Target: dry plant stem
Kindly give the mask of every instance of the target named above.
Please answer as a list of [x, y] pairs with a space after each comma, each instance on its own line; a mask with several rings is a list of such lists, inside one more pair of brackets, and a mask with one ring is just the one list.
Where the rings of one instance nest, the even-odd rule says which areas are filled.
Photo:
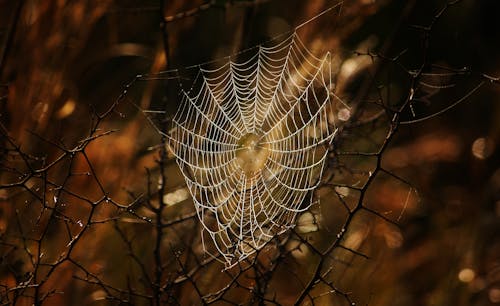
[[[161, 145], [159, 153], [159, 158], [157, 161], [160, 173], [160, 182], [158, 190], [158, 207], [153, 210], [156, 218], [155, 224], [156, 228], [156, 237], [154, 250], [155, 270], [154, 297], [154, 305], [158, 306], [162, 306], [162, 296], [164, 291], [168, 291], [170, 288], [163, 288], [162, 280], [163, 278], [163, 271], [162, 244], [164, 232], [163, 213], [166, 206], [164, 199], [167, 178], [165, 172], [165, 163], [167, 159], [167, 153], [166, 151], [167, 141], [166, 137], [162, 135], [161, 140]], [[160, 16], [159, 20], [160, 24], [160, 28], [162, 35], [163, 44], [166, 61], [166, 65], [165, 69], [168, 69], [170, 59], [168, 31], [167, 32], [166, 23], [164, 18], [165, 6], [166, 1], [160, 0]], [[163, 120], [163, 130], [166, 131], [167, 123], [166, 117]]]

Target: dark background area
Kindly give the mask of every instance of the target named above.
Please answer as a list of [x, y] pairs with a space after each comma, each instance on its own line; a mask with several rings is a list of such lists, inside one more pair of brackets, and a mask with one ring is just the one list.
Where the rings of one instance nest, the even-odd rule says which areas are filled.
[[[377, 178], [370, 183], [363, 201], [354, 191], [348, 198], [361, 208], [346, 212], [337, 202], [338, 190], [319, 189], [319, 231], [277, 238], [278, 251], [262, 250], [258, 261], [223, 271], [225, 266], [205, 256], [199, 240], [200, 227], [190, 198], [167, 205], [165, 196], [185, 187], [172, 155], [163, 149], [161, 136], [140, 110], [164, 110], [168, 119], [177, 109], [179, 84], [190, 86], [191, 66], [226, 57], [287, 32], [338, 2], [328, 1], [240, 0], [193, 1], [79, 0], [73, 1], [0, 1], [0, 170], [0, 305], [84, 305], [251, 304], [382, 305], [500, 305], [500, 85], [500, 33], [498, 26], [500, 3], [494, 0], [430, 1], [345, 1], [297, 31], [306, 44], [335, 54], [337, 90], [344, 101], [359, 101], [359, 112], [339, 137], [327, 171], [350, 182], [357, 180], [339, 167], [377, 169]], [[332, 251], [318, 256], [306, 245], [309, 240], [321, 249], [333, 244]], [[139, 80], [126, 87], [137, 74], [152, 74], [161, 80]], [[372, 120], [366, 120], [373, 110], [391, 110]], [[357, 151], [352, 161], [344, 160], [337, 153]], [[335, 236], [342, 228], [341, 245], [351, 246], [349, 252], [336, 244]], [[362, 151], [376, 152], [373, 159], [363, 156]], [[163, 131], [161, 117], [152, 120]], [[179, 75], [162, 71], [179, 68]], [[390, 143], [384, 145], [384, 135], [390, 135]]]

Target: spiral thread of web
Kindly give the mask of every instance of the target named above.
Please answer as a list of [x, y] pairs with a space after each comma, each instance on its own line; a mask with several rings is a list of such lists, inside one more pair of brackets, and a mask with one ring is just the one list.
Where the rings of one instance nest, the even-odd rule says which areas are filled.
[[296, 33], [270, 46], [260, 45], [252, 54], [245, 54], [237, 60], [228, 60], [214, 67], [200, 67], [190, 91], [181, 91], [181, 104], [174, 118], [169, 143], [194, 201], [197, 213], [204, 229], [214, 243], [215, 248], [228, 264], [240, 261], [260, 249], [274, 237], [292, 227], [297, 214], [308, 209], [312, 203], [311, 193], [318, 185], [330, 144], [334, 137], [336, 130], [331, 110], [332, 101], [338, 99], [331, 91], [331, 70], [330, 53], [318, 57], [308, 50]]

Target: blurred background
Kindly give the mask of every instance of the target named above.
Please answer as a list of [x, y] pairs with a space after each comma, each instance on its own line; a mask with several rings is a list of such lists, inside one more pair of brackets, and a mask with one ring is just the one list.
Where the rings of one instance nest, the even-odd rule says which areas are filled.
[[[208, 1], [66, 0], [0, 0], [0, 301], [1, 305], [190, 305], [209, 304], [400, 305], [500, 305], [500, 83], [500, 32], [497, 25], [500, 3], [494, 0], [424, 1], [358, 0], [346, 1], [222, 0]], [[167, 131], [170, 117], [178, 107], [179, 86], [188, 87], [192, 77], [186, 67], [226, 57], [289, 32], [326, 9], [330, 10], [300, 28], [299, 35], [309, 49], [332, 51], [336, 94], [356, 109], [334, 144], [325, 174], [325, 183], [314, 195], [321, 201], [309, 211], [315, 218], [300, 218], [296, 230], [277, 239], [253, 258], [231, 269], [204, 253], [194, 207], [171, 152], [165, 149], [159, 130]], [[134, 78], [139, 74], [152, 77]]]

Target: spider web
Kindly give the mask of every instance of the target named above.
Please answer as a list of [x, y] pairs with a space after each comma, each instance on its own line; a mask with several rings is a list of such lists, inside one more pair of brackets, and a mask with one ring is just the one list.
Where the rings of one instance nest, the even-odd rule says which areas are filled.
[[240, 261], [261, 248], [274, 237], [293, 227], [297, 214], [307, 210], [314, 200], [310, 193], [318, 186], [329, 147], [337, 131], [331, 105], [340, 99], [331, 92], [331, 57], [329, 52], [320, 58], [307, 49], [296, 32], [281, 41], [259, 46], [235, 60], [230, 60], [215, 67], [200, 67], [192, 88], [188, 91], [181, 90], [181, 105], [173, 120], [173, 128], [170, 133], [169, 142], [193, 198], [198, 216], [205, 230], [228, 264]]

